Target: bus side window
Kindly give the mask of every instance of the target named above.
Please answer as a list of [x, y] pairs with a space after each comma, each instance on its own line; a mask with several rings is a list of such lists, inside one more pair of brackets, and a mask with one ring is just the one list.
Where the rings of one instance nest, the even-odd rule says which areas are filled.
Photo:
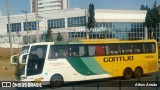
[[[109, 47], [109, 55], [115, 55], [120, 54], [120, 49], [118, 44], [112, 44], [108, 45]], [[107, 54], [107, 51], [106, 52]]]
[[69, 52], [71, 57], [75, 57], [79, 56], [79, 46], [77, 45], [73, 45], [69, 46]]
[[50, 46], [49, 57], [48, 56], [49, 59], [58, 58], [58, 55], [59, 57], [57, 50], [58, 52], [58, 47], [53, 45]]
[[79, 56], [88, 56], [88, 53], [87, 46], [79, 46]]
[[95, 46], [88, 46], [89, 56], [95, 56], [95, 51], [96, 53], [95, 49], [96, 50]]
[[49, 58], [48, 56], [49, 59], [60, 58], [68, 57], [68, 47], [67, 46], [57, 45], [51, 45], [50, 47]]
[[123, 44], [121, 45], [122, 53], [123, 54], [132, 54], [133, 52], [133, 45], [131, 44]]
[[145, 52], [148, 53], [154, 53], [156, 49], [155, 48], [155, 44], [153, 43], [146, 43], [145, 46]]
[[134, 53], [144, 53], [143, 47], [143, 43], [136, 43], [138, 44], [134, 44]]
[[105, 47], [102, 45], [98, 45], [100, 46], [96, 46], [96, 56], [100, 56], [105, 55]]

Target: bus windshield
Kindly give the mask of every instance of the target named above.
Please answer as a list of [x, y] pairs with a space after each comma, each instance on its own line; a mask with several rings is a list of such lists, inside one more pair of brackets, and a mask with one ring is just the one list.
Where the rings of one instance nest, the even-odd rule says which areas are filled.
[[25, 46], [21, 48], [20, 53], [21, 54], [23, 54], [28, 53], [29, 47], [30, 46]]
[[29, 51], [29, 56], [27, 70], [27, 76], [32, 75], [40, 74], [42, 72], [43, 68], [46, 55], [47, 45], [38, 45], [36, 46], [32, 46], [30, 52]]

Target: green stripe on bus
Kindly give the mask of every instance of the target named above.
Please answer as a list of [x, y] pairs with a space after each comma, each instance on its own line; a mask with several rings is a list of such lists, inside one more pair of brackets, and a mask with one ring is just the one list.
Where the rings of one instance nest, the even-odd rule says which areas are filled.
[[83, 75], [89, 76], [90, 75], [96, 75], [96, 73], [92, 72], [85, 64], [81, 59], [80, 57], [72, 57], [74, 58], [70, 57], [68, 58], [67, 59], [67, 60], [75, 70], [79, 73]]
[[68, 46], [69, 42], [64, 42], [58, 41], [60, 42], [54, 42], [55, 45], [66, 45], [67, 44]]
[[83, 57], [85, 58], [81, 58], [82, 60], [91, 71], [97, 74], [106, 74], [109, 73], [105, 71], [98, 63], [95, 58], [91, 57]]

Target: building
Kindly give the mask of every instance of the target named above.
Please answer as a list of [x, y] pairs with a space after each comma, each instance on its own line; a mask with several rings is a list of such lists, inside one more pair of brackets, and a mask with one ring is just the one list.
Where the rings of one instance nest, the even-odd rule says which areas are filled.
[[[150, 34], [146, 35], [147, 31], [144, 24], [147, 11], [143, 10], [113, 10], [99, 9], [95, 9], [96, 28], [91, 32], [92, 38], [117, 38], [122, 40], [125, 39], [144, 39], [148, 36], [150, 36]], [[39, 13], [39, 38], [42, 43], [45, 39], [45, 34], [50, 27], [52, 30], [53, 36], [53, 40], [56, 40], [57, 34], [59, 31], [63, 37], [64, 41], [72, 40], [77, 39], [83, 39], [87, 37], [86, 28], [87, 20], [87, 16], [88, 10], [75, 8], [75, 9], [58, 10], [42, 12]], [[20, 43], [24, 44], [28, 42], [32, 43], [36, 41], [36, 31], [34, 30], [37, 30], [36, 25], [35, 13], [28, 13], [28, 21], [26, 24], [26, 19], [25, 14], [13, 15], [11, 17], [11, 23], [12, 39], [13, 43]], [[9, 42], [8, 37], [7, 24], [8, 24], [7, 20], [7, 16], [1, 16], [0, 19], [0, 26], [1, 30], [0, 35], [0, 43], [7, 43]], [[160, 29], [160, 24], [158, 24], [155, 34], [155, 38], [158, 39], [160, 38], [159, 33]], [[29, 41], [26, 41], [26, 38], [29, 38]]]
[[30, 0], [31, 10], [31, 12], [36, 12], [36, 7], [38, 4], [38, 10], [39, 12], [50, 11], [54, 10], [67, 9], [69, 5], [69, 1], [67, 0]]

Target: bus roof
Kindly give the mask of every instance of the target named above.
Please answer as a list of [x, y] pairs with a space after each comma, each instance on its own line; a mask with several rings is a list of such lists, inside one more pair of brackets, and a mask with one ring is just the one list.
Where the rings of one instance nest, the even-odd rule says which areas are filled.
[[109, 43], [130, 43], [134, 42], [132, 43], [145, 42], [156, 42], [156, 40], [155, 39], [141, 40], [125, 40], [111, 39], [80, 39], [82, 40], [70, 41], [66, 42], [62, 41], [50, 42], [44, 42], [29, 44], [32, 45], [48, 45], [49, 44], [60, 45], [75, 44], [94, 44]]

